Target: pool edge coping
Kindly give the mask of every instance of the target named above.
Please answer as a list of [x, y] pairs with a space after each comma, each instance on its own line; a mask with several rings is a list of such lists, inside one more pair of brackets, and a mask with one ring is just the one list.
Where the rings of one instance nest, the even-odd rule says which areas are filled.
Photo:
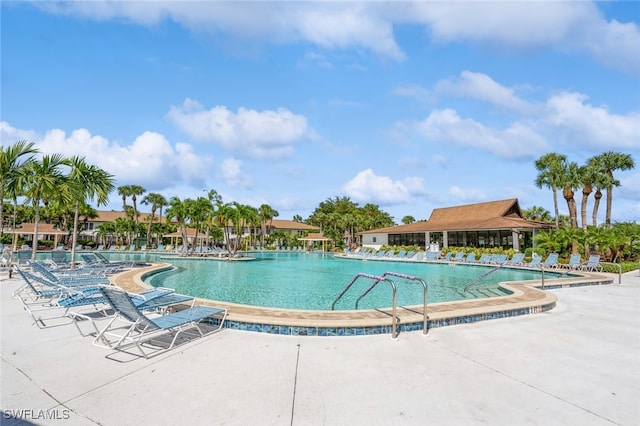
[[[300, 310], [243, 305], [201, 298], [196, 298], [196, 303], [227, 308], [228, 314], [225, 327], [242, 330], [266, 332], [274, 334], [315, 335], [348, 335], [390, 333], [391, 327], [391, 308], [375, 310], [339, 311]], [[498, 285], [514, 293], [490, 298], [433, 303], [428, 305], [428, 329], [438, 327], [498, 318], [544, 312], [554, 308], [558, 297], [546, 290], [592, 285], [602, 285], [613, 284], [614, 280], [606, 276], [580, 271], [569, 271], [576, 276], [545, 280], [544, 289], [540, 280], [502, 282]], [[139, 292], [152, 287], [143, 281], [146, 276], [174, 268], [173, 264], [153, 262], [150, 266], [122, 272], [113, 276], [112, 282], [130, 292]], [[414, 306], [399, 307], [396, 315], [399, 319], [399, 327], [401, 331], [423, 330], [422, 305]]]

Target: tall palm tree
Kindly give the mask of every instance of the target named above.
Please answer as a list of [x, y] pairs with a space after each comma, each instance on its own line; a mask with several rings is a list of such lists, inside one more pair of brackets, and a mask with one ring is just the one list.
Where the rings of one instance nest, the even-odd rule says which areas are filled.
[[612, 195], [614, 186], [619, 186], [620, 182], [614, 178], [613, 172], [619, 170], [631, 170], [636, 166], [633, 158], [630, 154], [626, 154], [610, 151], [608, 151], [594, 157], [594, 161], [598, 163], [600, 167], [608, 177], [606, 189], [606, 208], [605, 225], [607, 229], [611, 228], [611, 223]]
[[136, 205], [137, 200], [137, 196], [143, 195], [146, 191], [146, 189], [141, 186], [137, 185], [130, 185], [130, 193], [132, 200], [134, 212], [134, 219], [137, 225], [138, 221], [138, 217], [137, 204]]
[[[208, 220], [213, 212], [213, 206], [211, 202], [206, 198], [202, 197], [198, 197], [196, 200], [192, 200], [189, 207], [190, 213], [190, 217], [192, 225], [196, 231], [195, 239], [194, 243], [198, 245], [198, 234], [203, 225], [208, 222]], [[207, 230], [208, 233], [208, 227]]]
[[175, 196], [169, 200], [169, 207], [166, 212], [167, 218], [175, 218], [182, 236], [183, 246], [183, 253], [187, 253], [189, 245], [186, 225], [190, 215], [189, 208], [189, 199], [181, 200], [179, 197]]
[[564, 164], [562, 178], [559, 182], [563, 190], [563, 196], [567, 203], [569, 213], [571, 228], [578, 228], [577, 217], [577, 209], [575, 199], [575, 190], [581, 188], [581, 179], [580, 168], [578, 164], [574, 162], [567, 163]]
[[224, 237], [225, 242], [227, 246], [227, 250], [231, 249], [230, 248], [230, 236], [229, 223], [232, 219], [234, 212], [234, 208], [231, 204], [227, 203], [223, 204], [221, 203], [216, 205], [214, 216], [214, 223], [222, 229]]
[[587, 219], [587, 209], [588, 199], [593, 190], [594, 186], [598, 181], [600, 174], [600, 169], [594, 164], [588, 161], [587, 164], [579, 168], [580, 179], [582, 184], [581, 216], [582, 229], [586, 231], [588, 226]]
[[131, 196], [131, 185], [122, 185], [117, 188], [118, 194], [121, 196], [122, 200], [123, 208], [123, 212], [127, 212], [127, 206], [126, 201], [127, 197]]
[[148, 226], [147, 231], [147, 243], [150, 244], [151, 242], [150, 240], [151, 226], [154, 221], [156, 212], [158, 208], [162, 209], [163, 206], [168, 204], [166, 198], [162, 195], [158, 193], [149, 193], [142, 199], [141, 204], [147, 205], [151, 204], [151, 215]]
[[4, 229], [3, 213], [4, 201], [5, 198], [14, 198], [14, 222], [13, 226], [15, 229], [15, 214], [17, 206], [17, 198], [21, 189], [19, 176], [29, 162], [33, 161], [33, 155], [38, 153], [33, 142], [27, 142], [23, 140], [6, 147], [0, 146], [0, 237]]
[[95, 200], [98, 207], [107, 204], [109, 194], [115, 189], [114, 180], [114, 176], [108, 173], [104, 170], [94, 165], [87, 164], [84, 157], [74, 156], [69, 160], [71, 168], [68, 177], [68, 181], [71, 192], [72, 199], [75, 200], [74, 218], [71, 253], [71, 268], [75, 268], [75, 252], [77, 241], [79, 209], [82, 204]]
[[535, 166], [538, 172], [535, 183], [538, 188], [547, 187], [552, 190], [554, 206], [555, 220], [556, 227], [559, 227], [559, 211], [557, 194], [558, 188], [561, 187], [560, 183], [562, 179], [563, 171], [563, 165], [566, 161], [566, 157], [567, 156], [555, 153], [549, 153], [545, 154], [535, 161]]
[[41, 160], [35, 160], [29, 163], [25, 169], [25, 194], [28, 200], [31, 202], [34, 209], [34, 229], [31, 260], [35, 261], [37, 249], [38, 227], [40, 216], [40, 202], [48, 199], [52, 197], [60, 196], [64, 198], [68, 198], [69, 191], [60, 190], [66, 186], [66, 178], [63, 174], [61, 168], [64, 166], [69, 166], [70, 162], [60, 154], [44, 155]]

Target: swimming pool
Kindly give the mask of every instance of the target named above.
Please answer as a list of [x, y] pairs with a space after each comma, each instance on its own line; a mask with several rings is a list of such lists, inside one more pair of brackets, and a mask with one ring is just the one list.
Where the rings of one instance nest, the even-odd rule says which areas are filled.
[[[476, 282], [479, 277], [492, 270], [493, 266], [416, 262], [370, 261], [336, 258], [332, 254], [312, 253], [282, 253], [265, 252], [250, 254], [257, 260], [241, 262], [232, 262], [195, 258], [166, 257], [152, 254], [111, 254], [111, 259], [161, 260], [169, 262], [175, 266], [173, 270], [152, 275], [145, 281], [154, 286], [172, 287], [178, 292], [204, 298], [246, 305], [292, 309], [315, 310], [329, 310], [336, 297], [357, 273], [363, 272], [374, 275], [380, 275], [388, 271], [398, 272], [420, 278], [427, 282], [429, 289], [429, 303], [471, 299], [482, 297], [503, 296], [509, 294], [497, 286], [499, 282], [541, 279], [539, 271], [502, 268], [498, 269]], [[392, 277], [397, 287], [398, 304], [402, 306], [422, 305], [422, 286], [415, 282]], [[382, 283], [360, 302], [359, 308], [366, 309], [390, 307], [392, 299], [390, 286]], [[354, 310], [356, 299], [373, 281], [364, 279], [358, 281], [336, 306], [337, 310]]]

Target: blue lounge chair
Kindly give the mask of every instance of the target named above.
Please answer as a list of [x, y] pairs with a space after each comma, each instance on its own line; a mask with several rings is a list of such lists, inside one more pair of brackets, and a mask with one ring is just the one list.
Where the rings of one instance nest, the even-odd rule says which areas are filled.
[[465, 253], [463, 252], [456, 252], [456, 255], [449, 260], [454, 261], [464, 261], [465, 257]]
[[504, 264], [507, 260], [507, 255], [503, 254], [495, 254], [497, 255], [493, 255], [492, 258], [489, 263], [500, 265]]
[[504, 264], [507, 265], [512, 266], [516, 266], [523, 265], [524, 259], [524, 253], [515, 253], [511, 259], [505, 261]]
[[[93, 327], [96, 336], [99, 332], [95, 319], [103, 319], [110, 317], [106, 309], [109, 305], [108, 301], [99, 291], [98, 294], [87, 297], [83, 300], [73, 296], [64, 299], [58, 300], [58, 305], [66, 309], [64, 314], [71, 319], [81, 335], [85, 336], [79, 325], [81, 321], [88, 321]], [[195, 302], [195, 298], [191, 296], [175, 293], [173, 289], [168, 288], [158, 287], [139, 293], [127, 293], [138, 309], [146, 311], [156, 311], [170, 306], [189, 302], [192, 307]], [[93, 312], [82, 312], [70, 309], [80, 306], [86, 306], [90, 304], [97, 309]], [[100, 315], [96, 318], [96, 313]]]
[[484, 253], [486, 254], [482, 254], [478, 260], [479, 263], [489, 263], [492, 261], [493, 257], [493, 255], [488, 254]]
[[439, 258], [437, 259], [444, 261], [450, 261], [452, 257], [452, 252], [448, 252], [443, 256], [439, 256]]
[[581, 258], [580, 254], [573, 254], [570, 256], [569, 263], [565, 265], [563, 265], [563, 266], [570, 270], [578, 269], [580, 267], [581, 263]]
[[436, 261], [438, 258], [438, 253], [436, 252], [427, 252], [427, 260], [430, 261]]
[[57, 275], [55, 274], [45, 266], [39, 262], [31, 262], [30, 265], [34, 272], [40, 275], [40, 279], [36, 279], [41, 283], [50, 286], [61, 285], [66, 287], [75, 286], [100, 285], [109, 285], [110, 281], [109, 278], [103, 275], [95, 274], [84, 274], [62, 275]]
[[558, 261], [559, 255], [556, 253], [551, 253], [545, 260], [542, 265], [545, 268], [553, 269], [557, 269], [559, 266]]
[[[172, 349], [178, 338], [185, 330], [196, 329], [202, 338], [205, 334], [200, 324], [209, 318], [213, 321], [217, 320], [217, 324], [207, 334], [221, 329], [226, 318], [227, 309], [204, 306], [194, 306], [187, 309], [166, 315], [155, 317], [147, 316], [142, 310], [137, 307], [131, 297], [121, 289], [113, 287], [101, 287], [100, 291], [115, 311], [116, 315], [103, 330], [99, 332], [94, 341], [94, 345], [122, 351], [134, 345], [146, 359], [150, 357], [144, 350], [142, 345], [160, 347], [158, 351]], [[163, 345], [164, 341], [159, 337], [164, 332], [173, 332], [173, 337], [168, 345]], [[123, 321], [128, 324], [128, 328], [117, 327], [117, 321]]]
[[474, 252], [470, 252], [462, 261], [467, 263], [471, 263], [475, 262], [475, 258], [476, 256]]
[[531, 261], [527, 263], [523, 263], [524, 266], [531, 267], [540, 267], [541, 265], [541, 256], [534, 256]]
[[589, 259], [584, 263], [580, 265], [580, 269], [585, 271], [600, 272], [602, 271], [602, 267], [600, 264], [600, 255], [590, 255]]

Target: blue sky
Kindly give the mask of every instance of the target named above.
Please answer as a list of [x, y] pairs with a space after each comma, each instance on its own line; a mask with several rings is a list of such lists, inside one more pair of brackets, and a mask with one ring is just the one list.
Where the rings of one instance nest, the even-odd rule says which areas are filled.
[[[118, 185], [137, 184], [166, 196], [199, 197], [204, 189], [216, 189], [226, 202], [236, 201], [257, 207], [265, 202], [280, 212], [280, 219], [309, 216], [321, 201], [343, 195], [360, 204], [375, 203], [399, 221], [407, 214], [425, 220], [434, 208], [517, 197], [523, 209], [537, 205], [553, 211], [551, 191], [535, 188], [535, 159], [548, 152], [558, 152], [581, 164], [594, 155], [610, 150], [632, 154], [637, 169], [616, 174], [622, 185], [614, 190], [613, 221], [640, 220], [640, 2], [271, 2], [117, 2], [1, 2], [2, 34], [0, 135], [3, 146], [24, 138], [36, 142], [42, 151], [84, 155], [86, 159], [115, 175]], [[121, 199], [114, 193], [108, 208], [121, 209]], [[561, 213], [567, 214], [566, 202], [560, 198]]]

